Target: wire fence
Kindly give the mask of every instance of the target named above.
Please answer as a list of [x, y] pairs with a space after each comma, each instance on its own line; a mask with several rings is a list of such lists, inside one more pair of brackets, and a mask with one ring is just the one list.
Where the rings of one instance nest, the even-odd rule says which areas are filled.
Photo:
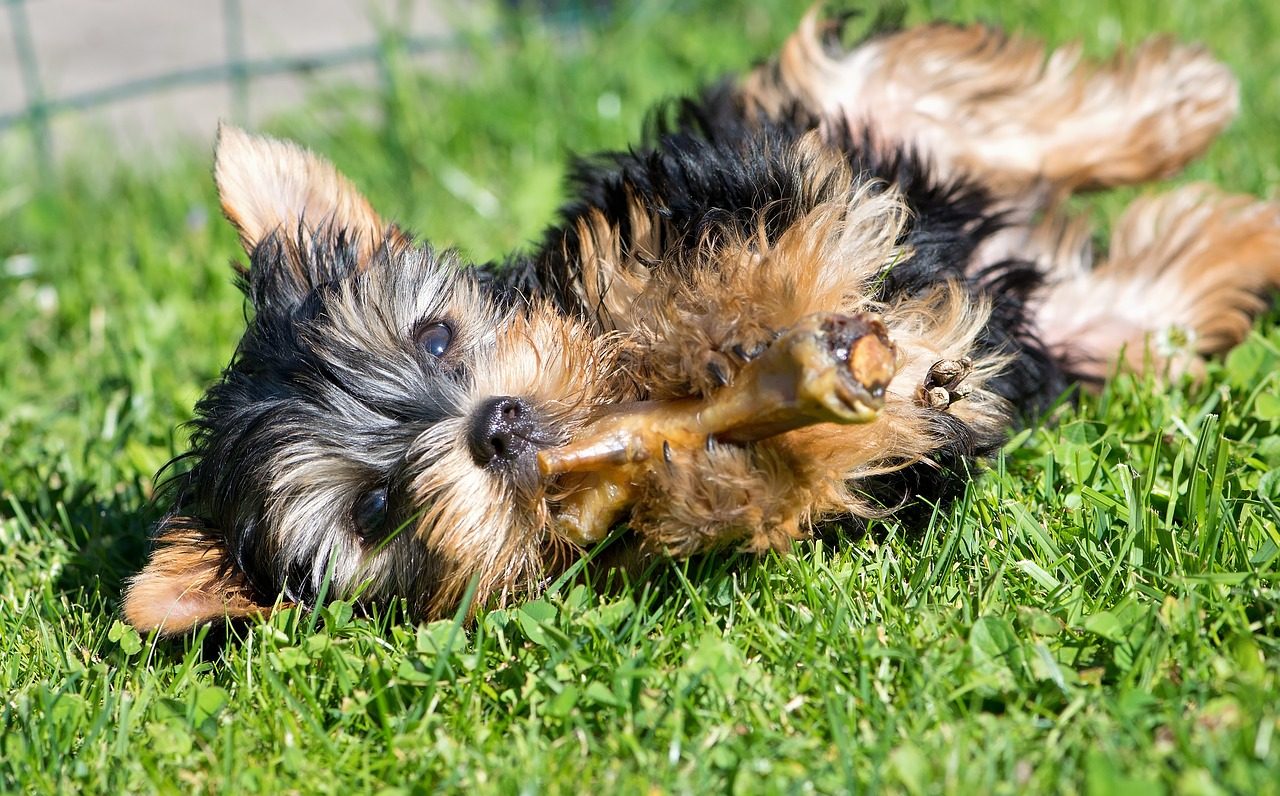
[[[220, 62], [171, 70], [86, 91], [54, 97], [48, 96], [41, 78], [40, 62], [27, 13], [27, 0], [5, 0], [24, 98], [23, 106], [17, 111], [0, 112], [0, 131], [25, 125], [29, 130], [39, 170], [47, 178], [53, 167], [50, 125], [52, 117], [66, 112], [86, 110], [182, 87], [227, 83], [231, 91], [231, 116], [238, 124], [247, 122], [251, 85], [254, 79], [284, 74], [308, 74], [319, 70], [372, 62], [386, 75], [393, 57], [444, 51], [460, 46], [460, 39], [454, 36], [425, 36], [400, 33], [408, 27], [394, 23], [381, 25], [375, 40], [350, 46], [296, 56], [246, 57], [245, 17], [242, 0], [221, 0], [221, 13], [225, 35], [225, 59]], [[608, 0], [542, 0], [533, 8], [542, 17], [558, 24], [577, 24], [585, 18], [607, 12]], [[403, 18], [410, 8], [410, 0], [399, 0], [397, 13]], [[519, 0], [509, 0], [505, 5], [512, 10], [526, 8]]]

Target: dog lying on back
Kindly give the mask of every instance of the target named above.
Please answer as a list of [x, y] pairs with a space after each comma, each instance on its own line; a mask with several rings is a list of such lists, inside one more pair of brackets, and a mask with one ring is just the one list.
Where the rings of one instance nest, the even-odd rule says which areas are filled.
[[150, 560], [128, 586], [123, 613], [135, 627], [175, 634], [211, 620], [257, 614], [282, 600], [310, 606], [324, 593], [370, 603], [403, 599], [423, 619], [453, 612], [471, 587], [480, 606], [533, 593], [623, 522], [643, 554], [687, 555], [720, 548], [779, 549], [827, 524], [884, 516], [915, 502], [945, 500], [968, 476], [968, 463], [997, 449], [1018, 417], [1033, 417], [1075, 381], [1094, 385], [1122, 365], [1184, 375], [1241, 340], [1280, 279], [1280, 208], [1197, 184], [1135, 202], [1115, 225], [1109, 254], [1096, 262], [1086, 225], [1058, 210], [1069, 193], [1168, 177], [1205, 149], [1238, 108], [1234, 78], [1201, 49], [1155, 39], [1100, 66], [988, 28], [933, 25], [876, 35], [849, 51], [840, 48], [840, 24], [809, 15], [772, 62], [668, 108], [645, 146], [580, 162], [572, 173], [573, 199], [533, 253], [474, 267], [417, 241], [383, 219], [330, 164], [294, 145], [222, 128], [214, 167], [222, 205], [250, 258], [241, 278], [254, 312], [231, 364], [198, 404], [189, 470], [176, 478], [172, 509], [157, 527]]

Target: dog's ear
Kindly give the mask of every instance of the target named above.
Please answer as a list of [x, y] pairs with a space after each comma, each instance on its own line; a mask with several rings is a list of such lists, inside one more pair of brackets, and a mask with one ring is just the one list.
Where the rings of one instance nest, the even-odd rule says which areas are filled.
[[123, 601], [124, 619], [142, 633], [158, 628], [161, 635], [170, 636], [186, 632], [205, 623], [252, 616], [269, 612], [273, 608], [257, 601], [245, 577], [238, 571], [221, 536], [195, 518], [171, 515], [162, 521], [146, 566], [127, 585]]
[[261, 243], [277, 231], [286, 238], [309, 237], [323, 229], [343, 234], [346, 243], [357, 247], [357, 263], [363, 265], [382, 242], [388, 228], [364, 197], [332, 164], [293, 143], [250, 134], [234, 126], [222, 124], [219, 128], [215, 152], [215, 178], [223, 211], [237, 229], [246, 252], [251, 256]]

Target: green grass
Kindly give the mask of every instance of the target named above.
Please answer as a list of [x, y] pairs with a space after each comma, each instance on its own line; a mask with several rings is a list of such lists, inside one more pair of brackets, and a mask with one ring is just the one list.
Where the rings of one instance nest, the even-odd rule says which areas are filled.
[[[313, 614], [285, 612], [220, 646], [201, 635], [169, 644], [143, 638], [116, 622], [120, 584], [144, 556], [153, 473], [186, 443], [179, 426], [232, 351], [244, 314], [226, 264], [237, 252], [233, 233], [219, 220], [204, 152], [164, 153], [163, 165], [114, 165], [107, 144], [87, 142], [50, 185], [37, 185], [17, 143], [0, 162], [0, 619], [0, 790], [50, 792], [429, 792], [839, 792], [854, 788], [897, 792], [1280, 793], [1280, 331], [1273, 316], [1203, 384], [1168, 389], [1126, 377], [1041, 430], [1019, 435], [961, 502], [919, 534], [892, 525], [835, 547], [799, 543], [793, 557], [726, 557], [656, 568], [646, 581], [613, 592], [577, 586], [486, 616], [470, 631], [449, 622], [418, 626], [393, 616], [362, 620], [340, 603]], [[337, 91], [271, 126], [333, 157], [389, 216], [481, 259], [529, 241], [555, 208], [564, 151], [626, 145], [650, 102], [770, 52], [805, 5], [778, 1], [744, 7], [643, 3], [581, 33], [506, 22], [498, 45], [477, 36], [457, 77], [421, 75], [397, 61], [385, 90]], [[1188, 175], [1267, 196], [1280, 182], [1280, 5], [1271, 2], [1084, 0], [1039, 10], [1014, 3], [915, 1], [908, 17], [988, 18], [1060, 42], [1081, 37], [1095, 54], [1161, 29], [1207, 42], [1243, 79], [1243, 117]], [[1134, 191], [1086, 203], [1102, 215], [1114, 213]]]

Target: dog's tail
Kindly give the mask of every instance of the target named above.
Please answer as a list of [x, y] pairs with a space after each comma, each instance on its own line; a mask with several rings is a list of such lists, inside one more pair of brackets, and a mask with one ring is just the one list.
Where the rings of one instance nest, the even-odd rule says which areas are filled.
[[[1266, 310], [1272, 293], [1280, 288], [1280, 204], [1242, 195], [1230, 195], [1202, 183], [1134, 202], [1115, 225], [1108, 259], [1093, 268], [1087, 228], [1079, 224], [1038, 231], [1054, 244], [1045, 248], [1046, 283], [1032, 307], [1041, 340], [1069, 374], [1085, 382], [1101, 382], [1119, 368], [1150, 369], [1171, 377], [1202, 372], [1205, 356], [1226, 351], [1246, 337], [1256, 316]], [[1033, 251], [1037, 242], [1027, 241]]]

